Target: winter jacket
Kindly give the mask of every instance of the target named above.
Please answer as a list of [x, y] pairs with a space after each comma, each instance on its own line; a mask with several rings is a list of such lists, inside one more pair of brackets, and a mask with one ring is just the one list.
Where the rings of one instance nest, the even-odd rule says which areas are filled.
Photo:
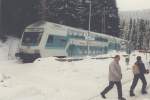
[[146, 72], [145, 66], [143, 62], [140, 60], [136, 61], [135, 64], [137, 64], [139, 69], [140, 74], [145, 74]]
[[122, 79], [122, 75], [121, 68], [119, 64], [119, 63], [114, 60], [110, 63], [109, 68], [109, 81], [120, 81]]

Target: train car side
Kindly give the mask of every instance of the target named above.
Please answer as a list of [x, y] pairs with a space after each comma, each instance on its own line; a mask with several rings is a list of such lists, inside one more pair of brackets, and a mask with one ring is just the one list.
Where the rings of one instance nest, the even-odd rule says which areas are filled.
[[37, 22], [35, 23], [30, 25], [26, 27], [22, 36], [21, 43], [20, 42], [19, 52], [15, 55], [17, 56], [24, 60], [31, 60], [31, 59], [28, 58], [32, 58], [32, 60], [32, 61], [37, 58], [42, 57], [57, 56], [55, 57], [70, 57], [83, 56], [88, 55], [93, 56], [106, 53], [113, 50], [123, 50], [126, 48], [122, 49], [122, 42], [126, 42], [125, 40], [114, 37], [107, 35], [99, 33], [94, 32], [90, 32], [90, 34], [88, 31], [75, 28], [57, 24], [49, 22]]

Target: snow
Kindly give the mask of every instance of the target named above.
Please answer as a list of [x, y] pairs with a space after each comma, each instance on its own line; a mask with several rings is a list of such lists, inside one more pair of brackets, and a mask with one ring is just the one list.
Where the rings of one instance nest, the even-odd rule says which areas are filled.
[[[6, 43], [0, 43], [0, 96], [0, 100], [103, 100], [99, 94], [108, 84], [108, 66], [112, 59], [113, 58], [103, 59], [89, 59], [92, 57], [88, 57], [82, 60], [70, 62], [66, 61], [62, 62], [55, 59], [58, 59], [53, 57], [44, 58], [40, 58], [33, 62], [35, 63], [28, 63], [24, 64], [20, 63], [15, 59], [14, 55], [17, 49], [18, 40], [14, 38], [10, 38]], [[120, 63], [122, 67], [123, 79], [122, 78], [123, 90], [123, 94], [125, 98], [129, 98], [126, 100], [150, 100], [150, 95], [141, 95], [140, 91], [141, 87], [141, 82], [139, 81], [135, 91], [137, 97], [129, 97], [129, 90], [132, 80], [133, 76], [132, 74], [131, 67], [135, 61], [136, 55], [141, 55], [145, 64], [148, 65], [145, 67], [149, 68], [149, 59], [150, 55], [146, 58], [146, 54], [140, 53], [136, 51], [130, 55], [130, 62], [128, 67], [125, 63], [125, 56], [124, 58], [125, 53], [119, 52], [112, 52], [106, 55], [98, 56], [96, 57], [106, 57], [104, 56], [111, 57], [117, 53], [121, 55], [121, 59]], [[117, 94], [116, 87], [115, 87], [106, 95], [108, 99], [106, 100], [117, 100]], [[150, 88], [149, 90], [150, 84], [149, 75], [146, 75], [147, 80], [148, 84], [148, 91], [150, 94]], [[8, 53], [9, 54], [10, 57], [8, 57]], [[10, 51], [10, 55], [8, 52]]]

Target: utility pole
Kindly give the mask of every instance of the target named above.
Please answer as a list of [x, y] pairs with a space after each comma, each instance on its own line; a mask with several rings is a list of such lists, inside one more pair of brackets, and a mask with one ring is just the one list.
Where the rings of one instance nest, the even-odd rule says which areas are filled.
[[90, 52], [90, 49], [89, 40], [91, 28], [91, 6], [92, 8], [91, 2], [92, 4], [91, 0], [89, 0], [89, 19], [88, 32], [87, 45], [88, 49], [87, 52], [89, 56]]
[[105, 8], [107, 7], [106, 6], [108, 2], [106, 1], [108, 0], [104, 0], [104, 5], [102, 9], [103, 13], [102, 11], [102, 28], [101, 26], [102, 30], [102, 34], [103, 32], [105, 35], [106, 31], [106, 10], [109, 10]]
[[106, 17], [105, 12], [106, 11], [105, 6], [104, 6], [102, 14], [102, 33], [104, 33], [105, 35], [106, 30], [106, 26], [105, 23], [106, 25], [105, 15]]

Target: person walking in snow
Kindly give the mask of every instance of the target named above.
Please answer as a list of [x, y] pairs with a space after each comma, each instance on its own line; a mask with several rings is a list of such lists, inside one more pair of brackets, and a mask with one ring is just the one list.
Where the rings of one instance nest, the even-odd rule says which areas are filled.
[[141, 94], [142, 93], [143, 94], [147, 94], [146, 88], [147, 84], [147, 82], [145, 78], [144, 74], [148, 74], [149, 72], [150, 71], [145, 69], [145, 65], [142, 61], [141, 56], [137, 56], [136, 60], [137, 58], [137, 60], [134, 65], [133, 68], [133, 72], [134, 76], [131, 87], [130, 88], [130, 96], [135, 96], [134, 91], [135, 88], [137, 84], [139, 79], [141, 80], [143, 85], [142, 86]]
[[121, 68], [119, 63], [120, 59], [120, 57], [121, 56], [117, 55], [113, 58], [115, 59], [110, 63], [109, 68], [109, 84], [101, 93], [102, 98], [106, 99], [104, 98], [106, 98], [105, 95], [107, 93], [112, 89], [115, 84], [117, 86], [118, 96], [118, 100], [127, 100], [123, 97], [122, 96], [122, 82], [121, 84], [122, 75]]

